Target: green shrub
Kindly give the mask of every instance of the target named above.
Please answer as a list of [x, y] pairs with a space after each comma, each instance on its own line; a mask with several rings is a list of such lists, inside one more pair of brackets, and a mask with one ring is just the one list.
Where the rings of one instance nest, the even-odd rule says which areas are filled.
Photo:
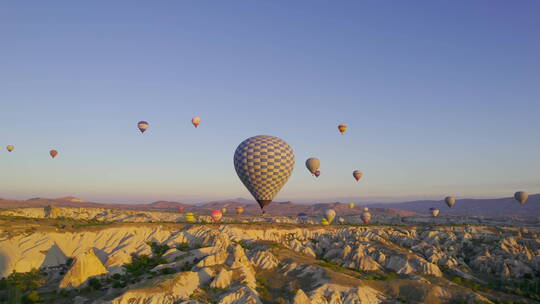
[[89, 281], [89, 286], [96, 290], [99, 290], [102, 286], [101, 282], [96, 278], [91, 278]]
[[40, 299], [39, 295], [37, 291], [32, 291], [32, 292], [23, 297], [23, 303], [30, 303], [28, 304], [35, 303], [40, 303], [41, 300]]
[[164, 244], [161, 245], [155, 242], [149, 242], [147, 243], [151, 248], [152, 252], [154, 256], [159, 257], [163, 256], [164, 253], [170, 249], [170, 248], [168, 245]]

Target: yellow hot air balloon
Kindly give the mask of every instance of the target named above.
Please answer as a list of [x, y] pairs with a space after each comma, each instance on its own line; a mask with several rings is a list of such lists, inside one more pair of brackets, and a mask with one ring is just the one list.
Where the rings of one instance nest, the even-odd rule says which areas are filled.
[[13, 145], [9, 145], [6, 147], [7, 151], [12, 152], [14, 150], [14, 146]]
[[452, 208], [456, 201], [454, 197], [449, 196], [445, 198], [445, 202], [449, 208]]
[[185, 214], [184, 218], [186, 222], [191, 223], [195, 222], [195, 217], [193, 213], [189, 212]]
[[239, 206], [240, 207], [236, 207], [236, 212], [239, 216], [240, 215], [244, 212], [244, 208]]
[[354, 170], [353, 172], [353, 176], [357, 182], [358, 181], [359, 181], [363, 175], [363, 173], [362, 172], [358, 170]]
[[325, 212], [325, 218], [329, 221], [327, 222], [332, 223], [336, 215], [336, 214], [335, 210], [331, 209], [327, 209]]
[[348, 206], [351, 210], [352, 209], [355, 207], [355, 204], [353, 203], [349, 203]]
[[329, 225], [330, 224], [328, 220], [325, 218], [324, 217], [321, 221], [321, 224], [324, 225]]
[[222, 214], [226, 214], [227, 210], [227, 208], [222, 208], [221, 210]]
[[193, 117], [192, 120], [192, 124], [193, 124], [195, 128], [197, 128], [201, 121], [201, 118], [197, 116], [195, 117]]

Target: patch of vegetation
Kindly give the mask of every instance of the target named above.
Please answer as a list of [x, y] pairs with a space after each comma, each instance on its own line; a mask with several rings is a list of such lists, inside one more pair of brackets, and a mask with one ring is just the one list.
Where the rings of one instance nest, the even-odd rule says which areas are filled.
[[95, 290], [99, 290], [102, 286], [102, 285], [99, 279], [95, 278], [91, 278], [88, 283], [90, 287], [94, 289]]
[[134, 277], [146, 274], [152, 269], [158, 265], [166, 263], [166, 261], [163, 257], [159, 256], [153, 256], [132, 254], [132, 262], [128, 264], [123, 265], [126, 271], [130, 276]]
[[155, 242], [148, 242], [147, 244], [151, 247], [152, 253], [155, 257], [160, 257], [171, 248], [168, 245], [164, 244], [161, 245]]
[[176, 247], [177, 250], [182, 251], [186, 251], [190, 250], [190, 247], [188, 243], [186, 242], [182, 243], [179, 243]]
[[6, 291], [7, 295], [7, 300], [12, 301], [8, 303], [39, 303], [40, 299], [39, 295], [36, 290], [38, 288], [45, 283], [45, 277], [36, 269], [31, 270], [31, 271], [23, 273], [14, 272], [6, 278], [0, 279], [0, 291]]

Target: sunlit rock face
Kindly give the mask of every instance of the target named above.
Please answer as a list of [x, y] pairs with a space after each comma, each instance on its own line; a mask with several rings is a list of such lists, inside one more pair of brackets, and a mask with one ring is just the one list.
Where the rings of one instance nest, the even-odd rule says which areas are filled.
[[[468, 288], [449, 281], [450, 276], [479, 282], [488, 275], [499, 278], [518, 279], [540, 272], [540, 242], [536, 228], [532, 227], [526, 230], [513, 228], [424, 226], [322, 226], [222, 225], [202, 225], [122, 224], [75, 231], [39, 231], [29, 234], [17, 234], [0, 240], [0, 273], [5, 277], [14, 271], [25, 272], [35, 268], [47, 269], [50, 282], [56, 282], [60, 288], [83, 290], [92, 277], [101, 281], [100, 291], [92, 294], [81, 294], [77, 301], [85, 303], [262, 303], [272, 297], [276, 301], [288, 303], [393, 303], [401, 298], [420, 303], [445, 303], [455, 300], [482, 299]], [[161, 260], [141, 276], [129, 280], [120, 287], [112, 287], [111, 276], [127, 274], [125, 265], [133, 262], [133, 255], [154, 255], [151, 242], [165, 247], [161, 254]], [[65, 269], [65, 274], [59, 275], [57, 269]], [[73, 261], [70, 266], [65, 265], [71, 257]]]

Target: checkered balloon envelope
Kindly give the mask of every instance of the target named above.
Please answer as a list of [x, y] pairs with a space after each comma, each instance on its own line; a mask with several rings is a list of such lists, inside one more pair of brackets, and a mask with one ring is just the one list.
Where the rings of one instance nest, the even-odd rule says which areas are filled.
[[234, 163], [235, 169], [240, 179], [262, 208], [270, 203], [287, 181], [291, 174], [295, 163], [293, 150], [286, 142], [279, 138], [273, 136], [263, 135], [258, 135], [244, 140], [237, 148], [234, 155]]

